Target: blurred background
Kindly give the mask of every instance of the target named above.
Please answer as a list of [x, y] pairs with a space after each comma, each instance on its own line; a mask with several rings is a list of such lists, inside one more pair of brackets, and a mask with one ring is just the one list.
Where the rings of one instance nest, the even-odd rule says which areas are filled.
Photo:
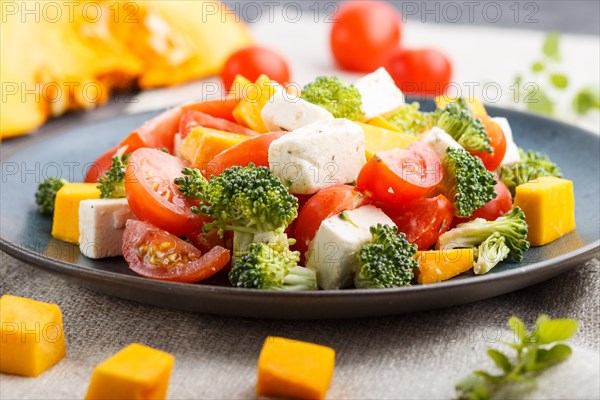
[[403, 92], [418, 99], [444, 93], [453, 96], [477, 96], [488, 104], [537, 112], [599, 132], [600, 4], [597, 0], [517, 1], [369, 1], [363, 11], [353, 14], [350, 7], [360, 1], [218, 1], [200, 0], [176, 1], [1, 1], [1, 59], [2, 107], [0, 115], [0, 132], [3, 139], [52, 130], [84, 122], [170, 106], [187, 101], [205, 100], [225, 95], [236, 72], [254, 80], [261, 71], [277, 75], [286, 69], [280, 78], [301, 86], [321, 75], [337, 75], [351, 82], [379, 66], [386, 66]]

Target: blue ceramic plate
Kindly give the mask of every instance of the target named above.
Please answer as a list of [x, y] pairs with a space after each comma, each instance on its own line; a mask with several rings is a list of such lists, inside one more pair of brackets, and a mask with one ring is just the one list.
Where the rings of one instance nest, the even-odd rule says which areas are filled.
[[72, 181], [81, 181], [85, 170], [98, 155], [119, 142], [124, 135], [158, 113], [154, 112], [119, 117], [65, 131], [25, 139], [2, 153], [2, 178], [0, 228], [0, 246], [2, 250], [20, 259], [73, 280], [88, 288], [114, 296], [160, 306], [216, 314], [268, 318], [342, 318], [387, 315], [446, 307], [492, 297], [537, 283], [569, 270], [598, 255], [600, 228], [599, 214], [600, 138], [593, 133], [549, 119], [490, 106], [490, 115], [508, 117], [517, 143], [522, 147], [547, 153], [561, 167], [565, 177], [574, 181], [576, 204], [577, 230], [546, 246], [530, 249], [521, 264], [503, 263], [485, 276], [475, 276], [469, 272], [449, 281], [433, 285], [381, 290], [352, 290], [291, 293], [238, 289], [224, 286], [203, 284], [184, 284], [156, 281], [137, 276], [129, 270], [123, 259], [118, 258], [95, 261], [81, 256], [78, 247], [55, 240], [50, 236], [51, 220], [38, 214], [33, 198], [38, 182], [45, 177], [60, 175]]

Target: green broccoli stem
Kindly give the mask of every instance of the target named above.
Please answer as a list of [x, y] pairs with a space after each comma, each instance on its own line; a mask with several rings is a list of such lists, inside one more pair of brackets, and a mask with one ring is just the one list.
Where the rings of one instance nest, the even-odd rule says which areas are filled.
[[248, 232], [241, 230], [234, 230], [233, 238], [233, 242], [232, 263], [234, 263], [236, 259], [244, 255], [247, 251], [250, 244], [254, 242], [255, 232]]
[[303, 290], [317, 290], [316, 275], [314, 271], [301, 266], [297, 266], [289, 269], [289, 273], [284, 277], [284, 286], [281, 288], [284, 290], [294, 291]]

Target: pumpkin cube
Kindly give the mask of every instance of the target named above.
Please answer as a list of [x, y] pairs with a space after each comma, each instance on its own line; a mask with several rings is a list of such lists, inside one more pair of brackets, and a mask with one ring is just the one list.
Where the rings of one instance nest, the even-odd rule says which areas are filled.
[[261, 112], [263, 107], [277, 90], [283, 90], [283, 88], [274, 82], [266, 75], [261, 75], [254, 84], [244, 86], [241, 94], [242, 99], [233, 111], [233, 116], [238, 123], [260, 133], [266, 133], [268, 130], [262, 120]]
[[121, 350], [99, 365], [94, 369], [85, 399], [165, 399], [175, 358], [170, 354], [137, 343], [133, 343]]
[[367, 160], [371, 158], [375, 153], [390, 150], [397, 148], [406, 148], [411, 144], [420, 139], [416, 136], [403, 133], [368, 124], [357, 122], [363, 129], [365, 137], [365, 151]]
[[555, 240], [574, 230], [576, 226], [575, 218], [574, 194], [572, 181], [554, 177], [540, 177], [524, 184], [517, 186], [514, 204], [523, 210], [528, 226], [528, 239], [532, 246], [542, 246]]
[[474, 266], [474, 251], [471, 247], [467, 249], [451, 249], [427, 251], [418, 251], [416, 257], [419, 264], [419, 272], [417, 276], [417, 280], [419, 284], [429, 284], [444, 281], [452, 278], [468, 270]]
[[301, 399], [323, 399], [330, 385], [334, 373], [335, 351], [331, 348], [315, 344], [277, 337], [267, 337], [263, 346], [258, 363], [257, 395]]
[[10, 295], [3, 295], [0, 299], [0, 331], [1, 335], [0, 348], [0, 372], [5, 373], [34, 377], [39, 375], [62, 359], [66, 353], [66, 349], [61, 310], [57, 305]]
[[56, 196], [54, 213], [52, 231], [51, 233], [54, 238], [78, 245], [80, 233], [79, 232], [79, 206], [81, 201], [91, 199], [98, 199], [100, 196], [100, 192], [97, 188], [97, 183], [67, 183], [57, 192]]
[[208, 163], [214, 159], [214, 157], [223, 151], [249, 138], [249, 136], [207, 128], [201, 127], [197, 127], [190, 132], [183, 141], [180, 152], [182, 157], [189, 162], [194, 168], [205, 169]]

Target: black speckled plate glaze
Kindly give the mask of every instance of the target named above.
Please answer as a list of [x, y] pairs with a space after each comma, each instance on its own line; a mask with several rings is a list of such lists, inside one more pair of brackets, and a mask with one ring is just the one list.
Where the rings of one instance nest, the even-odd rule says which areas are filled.
[[[152, 112], [120, 117], [66, 131], [37, 136], [24, 140], [2, 153], [2, 180], [0, 226], [0, 248], [12, 256], [76, 281], [85, 287], [114, 296], [159, 306], [208, 313], [249, 317], [290, 319], [345, 318], [388, 315], [446, 307], [492, 297], [522, 288], [558, 275], [598, 255], [600, 231], [599, 211], [600, 139], [597, 135], [557, 121], [519, 112], [490, 107], [490, 115], [508, 117], [517, 143], [522, 147], [545, 152], [560, 165], [566, 178], [573, 180], [575, 189], [577, 230], [546, 246], [530, 249], [521, 264], [503, 263], [485, 276], [475, 276], [469, 272], [447, 282], [431, 285], [381, 290], [355, 290], [300, 292], [269, 292], [203, 284], [184, 284], [156, 281], [137, 276], [129, 270], [123, 259], [117, 258], [94, 261], [81, 256], [78, 247], [55, 240], [50, 236], [51, 220], [37, 214], [33, 196], [40, 178], [58, 174], [73, 181], [81, 180], [86, 167], [101, 153], [118, 143], [123, 136], [158, 112]], [[423, 108], [432, 108], [429, 101]]]

